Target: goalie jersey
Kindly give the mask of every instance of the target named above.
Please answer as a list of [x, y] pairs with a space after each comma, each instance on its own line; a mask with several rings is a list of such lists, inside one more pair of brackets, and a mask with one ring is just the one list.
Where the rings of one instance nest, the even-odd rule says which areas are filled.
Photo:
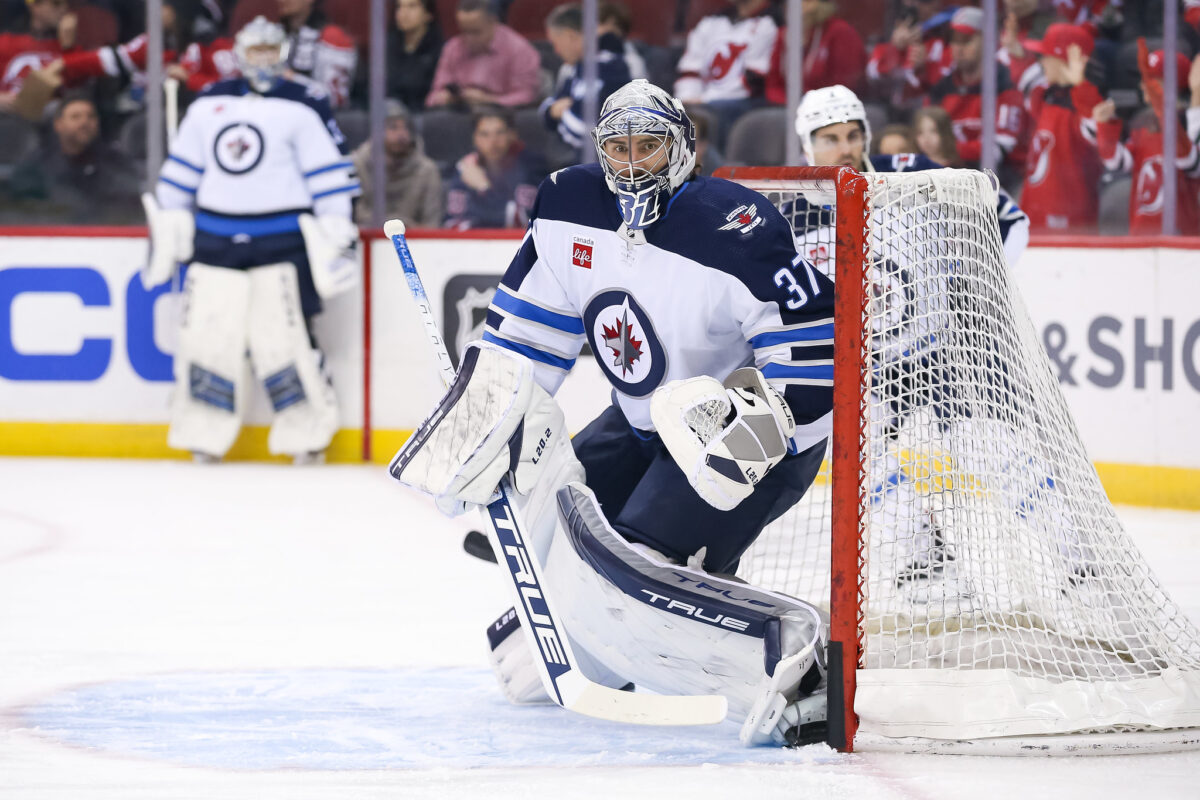
[[653, 431], [649, 401], [654, 390], [670, 381], [706, 375], [722, 380], [740, 366], [755, 365], [789, 403], [798, 424], [790, 449], [799, 453], [827, 438], [830, 433], [833, 367], [833, 284], [796, 253], [790, 226], [768, 200], [747, 188], [721, 179], [697, 177], [681, 186], [666, 206], [664, 217], [645, 231], [646, 244], [631, 244], [618, 234], [621, 213], [597, 163], [563, 169], [541, 183], [529, 228], [489, 307], [483, 339], [527, 356], [534, 362], [536, 381], [553, 395], [587, 342], [613, 389], [614, 400], [635, 430]]
[[197, 208], [196, 229], [220, 235], [235, 228], [251, 235], [297, 230], [299, 213], [350, 215], [350, 200], [360, 189], [351, 160], [344, 154], [344, 141], [323, 91], [315, 85], [280, 79], [266, 94], [253, 93], [243, 78], [212, 83], [189, 107], [160, 175], [156, 196], [164, 208]]

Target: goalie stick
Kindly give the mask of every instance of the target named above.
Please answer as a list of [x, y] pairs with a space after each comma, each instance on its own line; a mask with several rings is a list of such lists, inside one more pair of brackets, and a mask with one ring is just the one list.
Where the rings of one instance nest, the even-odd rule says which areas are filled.
[[[551, 698], [563, 708], [588, 716], [619, 722], [655, 725], [689, 725], [714, 724], [723, 720], [727, 712], [727, 699], [721, 695], [679, 696], [642, 694], [610, 688], [594, 682], [583, 675], [550, 598], [545, 592], [542, 569], [531, 547], [526, 544], [524, 523], [509, 499], [512, 488], [507, 477], [498, 486], [498, 498], [481, 511], [491, 549], [499, 556], [509, 579], [506, 583], [544, 687]], [[448, 387], [453, 380], [455, 372], [442, 336], [434, 320], [429, 300], [407, 244], [404, 224], [399, 220], [389, 220], [384, 227], [385, 233], [392, 242], [404, 272], [409, 290], [418, 310], [430, 344], [438, 361], [441, 378]], [[389, 473], [395, 477], [398, 455], [389, 465]]]

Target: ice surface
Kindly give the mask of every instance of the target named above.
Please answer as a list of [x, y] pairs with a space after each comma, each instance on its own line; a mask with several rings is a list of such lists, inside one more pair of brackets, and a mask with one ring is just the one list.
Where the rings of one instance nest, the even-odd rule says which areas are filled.
[[[835, 753], [822, 746], [790, 751], [739, 748], [733, 723], [709, 728], [653, 729], [582, 719], [552, 707], [511, 707], [500, 698], [485, 667], [483, 629], [506, 605], [496, 568], [462, 554], [460, 537], [473, 520], [449, 521], [395, 484], [377, 467], [321, 467], [0, 458], [0, 798], [391, 798], [678, 797], [717, 798], [1099, 798], [1133, 787], [1145, 798], [1199, 798], [1200, 753], [1079, 759], [1008, 759]], [[1169, 591], [1194, 618], [1200, 617], [1200, 514], [1123, 509], [1119, 511]]]

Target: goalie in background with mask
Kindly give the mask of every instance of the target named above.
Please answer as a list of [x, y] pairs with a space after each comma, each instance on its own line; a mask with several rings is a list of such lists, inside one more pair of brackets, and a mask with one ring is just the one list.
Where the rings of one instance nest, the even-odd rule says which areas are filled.
[[[766, 198], [733, 182], [697, 176], [693, 126], [678, 99], [638, 79], [609, 96], [593, 134], [600, 162], [561, 170], [542, 182], [526, 235], [488, 311], [484, 336], [468, 347], [454, 383], [437, 410], [396, 457], [393, 476], [432, 496], [447, 514], [485, 503], [508, 472], [546, 578], [585, 675], [615, 688], [631, 683], [665, 694], [724, 694], [748, 744], [795, 744], [823, 739], [825, 715], [824, 665], [827, 617], [804, 601], [761, 590], [732, 578], [741, 556], [762, 530], [804, 496], [818, 470], [830, 432], [832, 399], [833, 286], [796, 252], [790, 227]], [[571, 441], [553, 396], [587, 341], [613, 388], [613, 403]], [[514, 615], [508, 613], [489, 629], [493, 665], [506, 695], [515, 702], [546, 700]]]
[[176, 381], [168, 440], [170, 447], [191, 451], [198, 460], [221, 459], [236, 439], [250, 392], [246, 356], [275, 409], [267, 446], [273, 454], [291, 455], [297, 462], [319, 460], [339, 426], [335, 394], [310, 325], [325, 300], [355, 287], [359, 279], [356, 248], [359, 233], [351, 221], [351, 200], [360, 189], [324, 90], [314, 84], [286, 78], [286, 35], [280, 26], [258, 16], [237, 34], [234, 50], [242, 76], [210, 85], [190, 106], [161, 171], [154, 196], [143, 196], [151, 237], [151, 256], [142, 277], [146, 287], [171, 279], [179, 262], [187, 263], [180, 337], [174, 363]]

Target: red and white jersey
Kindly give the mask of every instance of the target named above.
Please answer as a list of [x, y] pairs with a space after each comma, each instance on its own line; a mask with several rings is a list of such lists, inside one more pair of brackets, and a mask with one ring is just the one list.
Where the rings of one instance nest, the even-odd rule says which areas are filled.
[[1035, 90], [1030, 100], [1031, 136], [1029, 141], [1021, 206], [1029, 217], [1032, 232], [1093, 232], [1098, 218], [1098, 183], [1103, 170], [1095, 145], [1095, 124], [1091, 119], [1092, 110], [1103, 98], [1092, 84], [1085, 82], [1076, 87], [1058, 86]]
[[[125, 76], [135, 80], [143, 77], [147, 64], [149, 41], [144, 33], [124, 44], [102, 47], [95, 50], [68, 53], [63, 56], [64, 65], [63, 76], [64, 85], [71, 87], [92, 78], [104, 76], [117, 77]], [[164, 63], [172, 63], [176, 54], [168, 49], [164, 54]]]
[[778, 27], [770, 16], [764, 14], [739, 21], [730, 15], [715, 15], [703, 18], [689, 34], [685, 51], [678, 64], [679, 77], [675, 84], [674, 93], [682, 102], [705, 102], [748, 98], [759, 93], [768, 70]]
[[1200, 29], [1200, 0], [1184, 0], [1184, 18], [1185, 22], [1195, 28]]
[[1098, 21], [1107, 6], [1111, 4], [1118, 7], [1122, 4], [1118, 1], [1106, 0], [1054, 0], [1053, 4], [1060, 18], [1070, 24], [1084, 26], [1094, 36], [1099, 32]]
[[215, 82], [238, 76], [239, 72], [233, 50], [234, 41], [230, 38], [217, 38], [206, 44], [192, 43], [185, 51], [179, 62], [188, 73], [187, 89], [196, 92]]
[[918, 69], [913, 67], [908, 52], [903, 53], [888, 41], [875, 45], [867, 64], [866, 71], [868, 81], [875, 82], [891, 79], [898, 80], [900, 87], [899, 96], [892, 99], [896, 102], [913, 99], [925, 94], [952, 70], [953, 64], [950, 48], [936, 32], [929, 32], [922, 41], [926, 51], [925, 63]]
[[329, 95], [331, 106], [336, 109], [345, 107], [348, 103], [358, 56], [354, 40], [346, 31], [335, 25], [325, 25], [319, 29], [305, 25], [289, 35], [289, 47], [288, 66], [296, 73], [312, 80], [323, 87]]
[[[1135, 129], [1124, 144], [1120, 140], [1121, 122], [1114, 120], [1098, 126], [1097, 145], [1106, 170], [1117, 172], [1132, 172], [1133, 178], [1129, 207], [1131, 234], [1158, 235], [1162, 230], [1162, 213], [1164, 205], [1164, 146], [1162, 133], [1144, 128]], [[1177, 208], [1177, 221], [1180, 233], [1187, 235], [1200, 235], [1200, 204], [1197, 199], [1200, 181], [1200, 107], [1187, 110], [1187, 131], [1178, 131], [1176, 152]]]
[[[980, 84], [966, 85], [959, 82], [958, 74], [951, 72], [933, 87], [928, 97], [928, 104], [941, 106], [951, 118], [959, 154], [968, 167], [977, 168], [982, 159], [982, 100]], [[1023, 96], [1012, 83], [1008, 71], [1001, 66], [997, 76], [996, 135], [995, 143], [998, 151], [995, 155], [998, 163], [1010, 157], [1019, 161], [1025, 154], [1020, 146], [1025, 117]]]
[[25, 77], [32, 71], [41, 69], [64, 54], [57, 37], [41, 38], [28, 34], [0, 33], [0, 93], [16, 92], [20, 89]]

